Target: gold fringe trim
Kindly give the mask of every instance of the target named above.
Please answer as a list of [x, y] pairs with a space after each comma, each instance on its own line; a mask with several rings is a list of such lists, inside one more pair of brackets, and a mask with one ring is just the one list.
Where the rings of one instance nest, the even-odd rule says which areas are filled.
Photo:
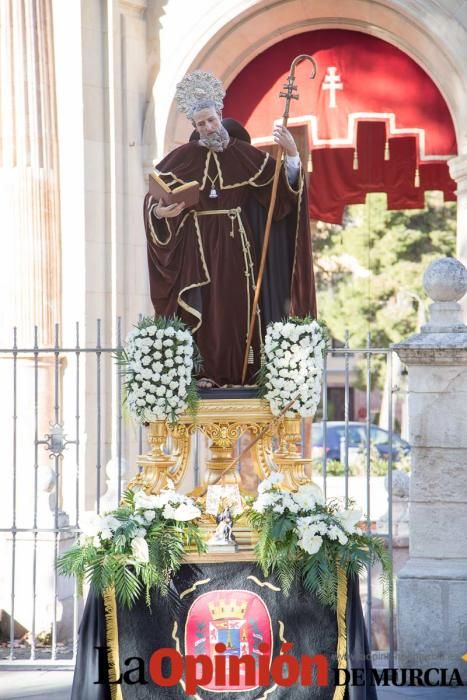
[[105, 620], [106, 634], [106, 642], [108, 649], [108, 659], [110, 688], [112, 700], [123, 700], [122, 690], [121, 686], [115, 683], [120, 677], [119, 645], [118, 634], [118, 623], [115, 594], [114, 588], [108, 588], [104, 593]]
[[[347, 599], [347, 578], [343, 569], [339, 565], [338, 568], [337, 610], [336, 612], [338, 637], [337, 644], [337, 668], [347, 669], [347, 636], [346, 621]], [[345, 685], [336, 687], [332, 700], [344, 700], [346, 688]]]

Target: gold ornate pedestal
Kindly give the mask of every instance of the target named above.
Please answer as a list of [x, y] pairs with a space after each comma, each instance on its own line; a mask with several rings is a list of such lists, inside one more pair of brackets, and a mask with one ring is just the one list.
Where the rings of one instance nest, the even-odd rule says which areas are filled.
[[[169, 479], [176, 485], [181, 481], [190, 459], [192, 436], [199, 429], [209, 440], [210, 457], [207, 461], [203, 485], [195, 489], [190, 495], [195, 498], [204, 498], [208, 487], [215, 484], [236, 484], [244, 495], [253, 495], [242, 490], [240, 479], [233, 453], [233, 449], [240, 436], [248, 435], [252, 443], [251, 454], [256, 474], [262, 480], [268, 477], [273, 470], [284, 475], [283, 488], [294, 491], [302, 484], [311, 481], [311, 460], [301, 457], [298, 446], [301, 442], [301, 423], [299, 418], [276, 418], [271, 414], [268, 403], [261, 399], [240, 399], [218, 400], [204, 399], [199, 402], [198, 412], [195, 417], [188, 414], [182, 416], [174, 427], [163, 421], [151, 423], [148, 427], [148, 438], [151, 448], [150, 453], [139, 457], [138, 462], [142, 469], [141, 473], [130, 483], [129, 487], [142, 486], [147, 493], [157, 494], [166, 486]], [[235, 522], [235, 535], [241, 551], [252, 550], [256, 537], [241, 518]], [[206, 537], [210, 537], [215, 527], [214, 519], [205, 516]], [[305, 474], [308, 466], [310, 475]], [[279, 444], [274, 450], [274, 442]]]

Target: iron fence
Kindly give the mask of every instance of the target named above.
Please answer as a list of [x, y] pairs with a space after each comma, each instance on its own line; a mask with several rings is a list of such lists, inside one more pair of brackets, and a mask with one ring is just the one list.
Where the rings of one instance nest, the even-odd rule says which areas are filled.
[[[11, 347], [0, 348], [0, 376], [3, 396], [1, 421], [3, 438], [2, 492], [4, 505], [0, 517], [0, 552], [4, 563], [0, 587], [0, 665], [61, 666], [73, 665], [76, 656], [78, 628], [82, 606], [82, 598], [75, 583], [56, 575], [57, 556], [73, 543], [78, 535], [83, 512], [95, 510], [102, 512], [118, 505], [130, 468], [146, 447], [144, 433], [125, 418], [122, 407], [123, 379], [114, 356], [123, 346], [120, 319], [116, 323], [113, 343], [103, 343], [102, 323], [98, 319], [95, 330], [95, 342], [82, 344], [80, 325], [76, 324], [73, 343], [62, 344], [59, 325], [55, 326], [53, 343], [39, 345], [37, 327], [30, 345], [18, 344], [18, 334], [14, 328]], [[377, 360], [387, 379], [385, 396], [388, 430], [387, 491], [387, 532], [383, 532], [389, 553], [393, 558], [393, 486], [392, 482], [394, 398], [399, 390], [393, 378], [393, 354], [389, 349], [371, 347], [370, 337], [365, 348], [350, 349], [347, 333], [344, 345], [330, 349], [325, 359], [322, 400], [319, 419], [323, 437], [316, 462], [320, 467], [324, 495], [332, 495], [328, 444], [334, 407], [329, 400], [331, 385], [338, 388], [343, 398], [342, 419], [343, 440], [339, 453], [342, 470], [339, 485], [346, 504], [350, 499], [352, 449], [349, 438], [355, 406], [350, 393], [358, 390], [360, 398], [359, 426], [365, 431], [364, 499], [367, 531], [373, 533], [371, 453], [375, 392], [373, 386], [373, 363]], [[379, 615], [377, 625], [385, 631], [375, 633], [374, 590], [377, 572], [369, 571], [362, 589], [368, 633], [374, 650], [379, 651], [390, 668], [394, 666], [395, 637], [394, 599], [391, 586], [384, 607], [384, 622]], [[195, 486], [199, 484], [201, 473], [198, 435], [194, 444], [193, 478]], [[303, 449], [313, 450], [305, 422]]]

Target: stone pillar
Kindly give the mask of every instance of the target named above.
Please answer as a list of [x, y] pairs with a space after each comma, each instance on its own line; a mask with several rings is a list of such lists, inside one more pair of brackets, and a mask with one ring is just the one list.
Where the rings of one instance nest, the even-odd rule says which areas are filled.
[[[18, 327], [16, 339], [19, 348], [50, 347], [58, 340], [54, 325], [61, 322], [61, 243], [59, 165], [53, 39], [53, 22], [51, 0], [18, 0], [0, 3], [0, 223], [2, 234], [2, 254], [0, 258], [0, 343], [3, 348], [13, 346], [13, 325]], [[17, 357], [15, 378], [12, 357], [3, 352], [0, 361], [0, 385], [3, 389], [0, 419], [4, 434], [2, 442], [2, 484], [3, 506], [0, 515], [1, 528], [25, 528], [24, 532], [0, 533], [1, 557], [5, 570], [13, 573], [0, 578], [0, 608], [7, 610], [34, 636], [49, 632], [54, 616], [54, 559], [55, 537], [49, 530], [55, 527], [55, 515], [51, 495], [58, 500], [58, 520], [62, 519], [60, 460], [52, 463], [42, 443], [35, 454], [35, 439], [41, 440], [50, 430], [49, 422], [62, 420], [60, 403], [63, 367], [62, 359], [56, 369], [53, 354], [40, 355], [36, 364], [32, 352], [20, 352]], [[62, 611], [61, 592], [57, 591], [58, 599], [56, 609], [57, 633]], [[13, 412], [17, 417], [15, 441], [11, 437]], [[32, 532], [37, 524], [39, 533]], [[54, 488], [59, 483], [59, 494]]]
[[467, 523], [467, 328], [461, 321], [461, 306], [457, 303], [467, 291], [467, 271], [460, 261], [450, 258], [441, 258], [429, 266], [424, 275], [424, 289], [432, 300], [429, 323], [421, 328], [421, 332], [393, 347], [408, 369], [409, 415], [409, 440], [412, 446], [412, 466], [409, 520], [409, 560], [398, 574], [398, 638], [399, 666], [413, 668], [446, 667], [467, 674], [466, 664], [461, 658], [467, 649], [467, 548], [465, 542]]
[[16, 324], [22, 331], [20, 342], [32, 344], [34, 323], [39, 327], [39, 343], [49, 344], [54, 342], [54, 324], [60, 321], [61, 276], [60, 271], [60, 233], [57, 130], [56, 117], [52, 19], [50, 0], [38, 3], [28, 0], [11, 3], [0, 3], [0, 101], [1, 109], [0, 132], [0, 222], [3, 233], [0, 266], [0, 287], [2, 302], [0, 314], [0, 335], [11, 342], [11, 329]]
[[[448, 161], [451, 177], [457, 182], [457, 237], [456, 254], [458, 259], [467, 267], [467, 154], [462, 154]], [[463, 318], [464, 322], [467, 323], [467, 296], [461, 302]]]

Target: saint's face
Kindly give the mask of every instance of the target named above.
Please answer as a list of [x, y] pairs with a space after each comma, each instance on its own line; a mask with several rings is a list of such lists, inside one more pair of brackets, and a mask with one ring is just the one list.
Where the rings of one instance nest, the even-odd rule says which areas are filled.
[[221, 125], [221, 119], [214, 107], [207, 107], [194, 114], [193, 119], [194, 125], [200, 135], [200, 138], [205, 138], [220, 129]]

